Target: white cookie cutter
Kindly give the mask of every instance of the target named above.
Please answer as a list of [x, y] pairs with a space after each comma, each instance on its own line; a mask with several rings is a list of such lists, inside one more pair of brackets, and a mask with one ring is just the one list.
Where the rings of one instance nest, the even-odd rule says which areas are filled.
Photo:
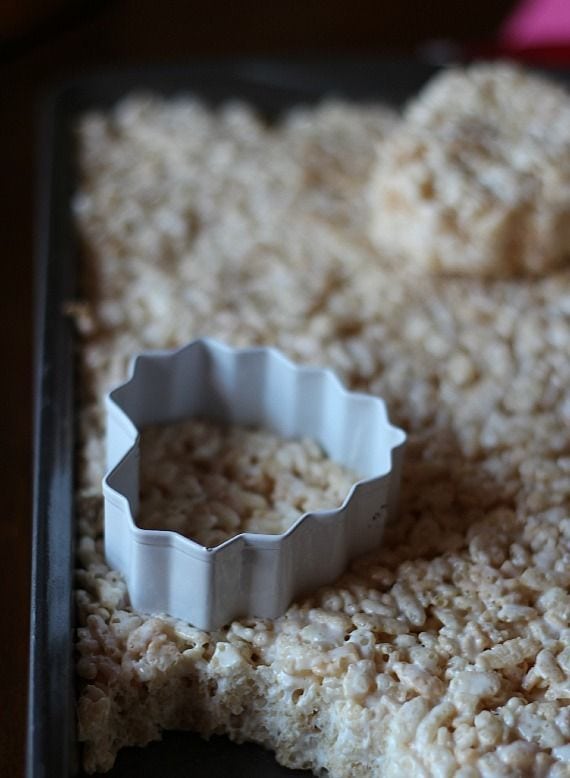
[[[376, 546], [381, 540], [386, 520], [396, 512], [405, 433], [389, 423], [384, 402], [376, 397], [347, 391], [330, 370], [296, 366], [273, 348], [234, 349], [209, 339], [198, 339], [180, 350], [144, 353], [134, 359], [129, 380], [107, 395], [107, 474], [103, 483], [105, 507], [105, 554], [110, 565], [125, 575], [133, 607], [146, 612], [165, 612], [189, 622], [202, 629], [212, 630], [243, 616], [274, 618], [282, 614], [295, 596], [336, 580], [352, 558]], [[287, 438], [308, 436], [318, 442], [330, 458], [362, 474], [338, 509], [303, 514], [286, 533], [278, 535], [242, 533], [211, 549], [172, 531], [140, 529], [135, 523], [139, 502], [139, 433], [145, 425], [171, 422], [192, 417], [265, 428]]]

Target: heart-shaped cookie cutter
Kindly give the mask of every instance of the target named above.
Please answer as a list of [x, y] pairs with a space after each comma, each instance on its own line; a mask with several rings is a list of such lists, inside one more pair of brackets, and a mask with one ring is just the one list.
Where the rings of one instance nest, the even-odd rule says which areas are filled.
[[[125, 576], [132, 605], [140, 611], [169, 614], [210, 631], [243, 616], [273, 618], [282, 614], [295, 597], [337, 579], [350, 560], [380, 544], [386, 520], [395, 516], [406, 433], [390, 424], [384, 403], [379, 397], [347, 391], [331, 370], [295, 365], [274, 348], [235, 349], [203, 337], [178, 350], [142, 353], [133, 360], [129, 379], [107, 395], [107, 473], [103, 482], [105, 509], [105, 552], [108, 563]], [[265, 428], [285, 438], [309, 437], [317, 441], [329, 457], [361, 475], [340, 507], [303, 514], [288, 530], [280, 535], [241, 533], [210, 549], [172, 531], [142, 529], [135, 524], [139, 503], [139, 434], [146, 425], [173, 423], [194, 416], [222, 423]]]

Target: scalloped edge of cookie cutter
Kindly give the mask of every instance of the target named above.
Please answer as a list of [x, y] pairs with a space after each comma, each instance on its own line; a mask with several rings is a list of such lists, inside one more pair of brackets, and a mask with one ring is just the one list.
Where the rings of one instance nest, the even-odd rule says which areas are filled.
[[[277, 618], [297, 596], [334, 581], [345, 569], [350, 560], [380, 544], [386, 521], [396, 514], [405, 437], [404, 431], [390, 424], [384, 402], [378, 397], [346, 390], [331, 370], [296, 365], [275, 349], [263, 347], [236, 349], [203, 337], [178, 350], [141, 353], [133, 360], [128, 380], [107, 394], [107, 473], [103, 481], [105, 512], [105, 552], [108, 563], [124, 575], [133, 607], [144, 612], [168, 614], [210, 631], [241, 617]], [[141, 529], [135, 522], [139, 503], [139, 435], [145, 425], [175, 422], [197, 416], [222, 423], [261, 427], [286, 438], [310, 437], [317, 441], [329, 457], [363, 476], [353, 484], [340, 508], [304, 513], [285, 533], [277, 535], [249, 533], [237, 534], [216, 547], [207, 548], [173, 531]]]

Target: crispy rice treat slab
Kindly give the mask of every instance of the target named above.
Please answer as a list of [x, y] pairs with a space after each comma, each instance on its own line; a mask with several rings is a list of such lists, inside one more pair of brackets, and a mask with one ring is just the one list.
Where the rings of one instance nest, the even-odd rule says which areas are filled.
[[411, 270], [497, 276], [545, 272], [570, 259], [570, 95], [559, 86], [509, 65], [476, 65], [466, 70], [452, 69], [439, 76], [409, 105], [399, 128], [388, 143], [380, 145], [370, 186], [371, 236], [379, 248], [399, 252]]
[[[75, 318], [83, 336], [77, 597], [81, 625], [78, 631], [79, 729], [87, 771], [110, 769], [119, 748], [159, 738], [163, 728], [185, 728], [263, 743], [286, 765], [327, 771], [331, 778], [426, 776], [561, 778], [570, 774], [570, 362], [570, 270], [533, 279], [501, 280], [413, 277], [367, 242], [367, 187], [376, 144], [388, 137], [396, 118], [386, 110], [335, 104], [294, 112], [269, 129], [247, 108], [232, 104], [214, 113], [190, 100], [168, 102], [141, 96], [124, 100], [112, 113], [86, 116], [80, 128], [83, 181], [74, 206], [86, 246], [87, 295]], [[356, 562], [334, 586], [319, 590], [274, 621], [238, 621], [210, 635], [169, 617], [132, 612], [121, 576], [106, 566], [102, 552], [103, 392], [124, 377], [131, 353], [147, 348], [174, 347], [204, 333], [236, 345], [273, 344], [297, 360], [333, 367], [349, 386], [381, 394], [387, 400], [393, 420], [409, 430], [400, 514], [381, 549]]]

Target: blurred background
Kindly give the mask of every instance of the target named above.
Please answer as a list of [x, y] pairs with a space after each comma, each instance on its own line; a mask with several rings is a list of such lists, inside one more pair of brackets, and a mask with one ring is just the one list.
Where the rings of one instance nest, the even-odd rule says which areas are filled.
[[338, 0], [240, 0], [230, 3], [219, 0], [71, 0], [3, 0], [0, 4], [0, 145], [2, 152], [1, 186], [3, 251], [1, 352], [4, 356], [1, 485], [5, 503], [1, 512], [0, 574], [3, 608], [0, 668], [0, 775], [15, 778], [23, 774], [27, 662], [31, 495], [33, 316], [34, 197], [37, 159], [42, 150], [37, 141], [37, 121], [41, 96], [57, 80], [103, 66], [134, 65], [145, 62], [186, 62], [201, 58], [262, 56], [334, 58], [356, 56], [420, 58], [435, 62], [505, 54], [534, 62], [561, 65], [569, 63], [569, 0], [481, 0], [460, 3], [455, 0], [370, 0], [348, 3]]

